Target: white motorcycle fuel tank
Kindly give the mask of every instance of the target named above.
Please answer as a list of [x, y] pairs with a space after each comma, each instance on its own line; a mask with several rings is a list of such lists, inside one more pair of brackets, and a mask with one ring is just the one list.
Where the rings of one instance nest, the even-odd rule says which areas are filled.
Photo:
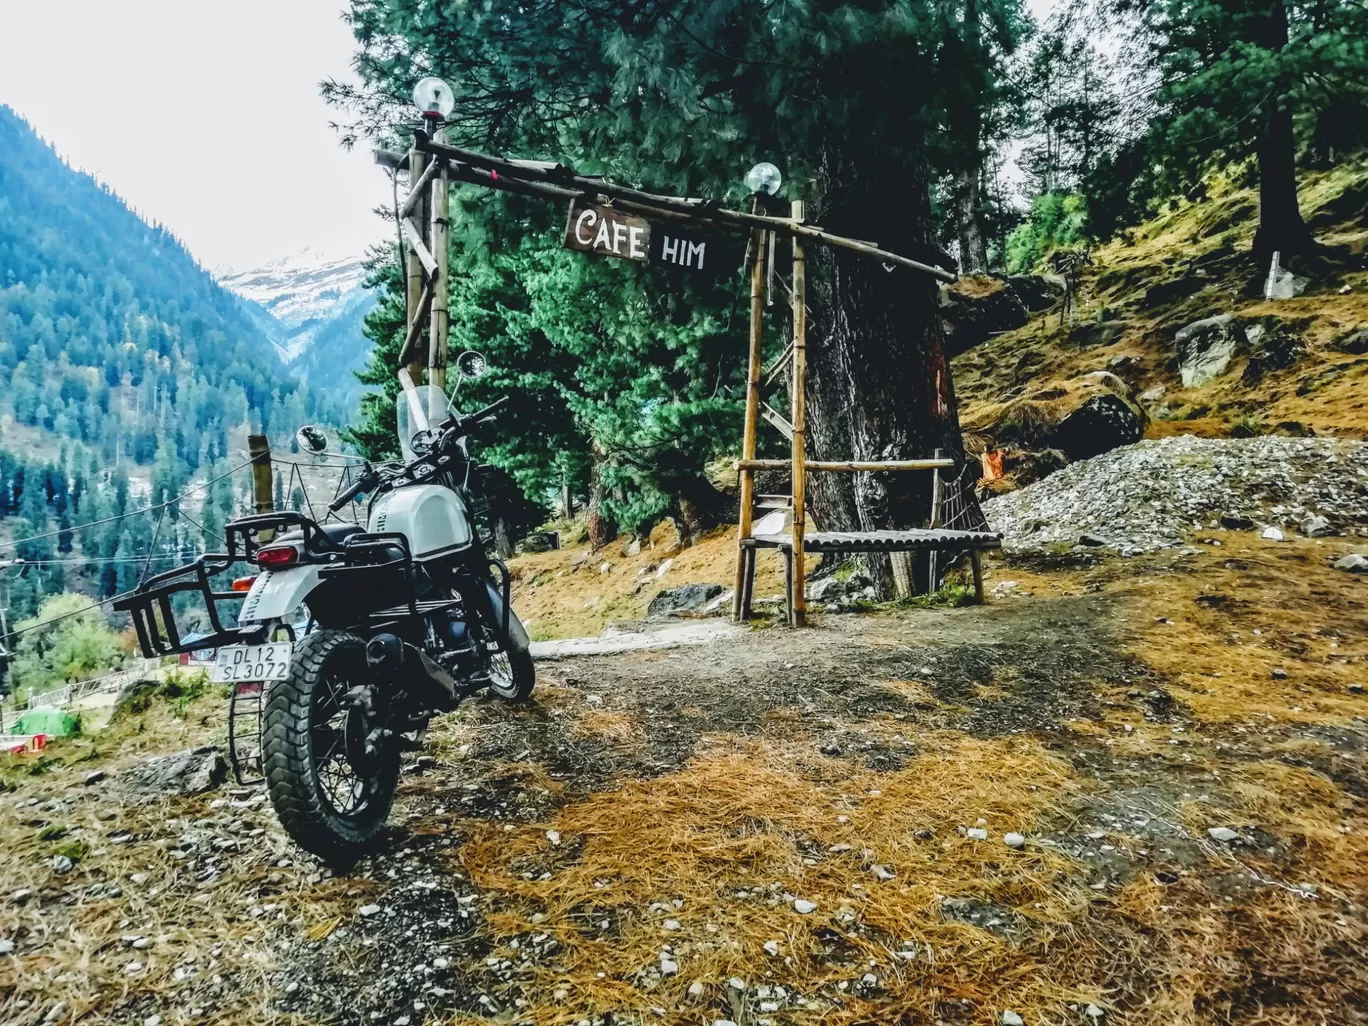
[[402, 533], [407, 537], [412, 555], [415, 559], [428, 558], [457, 550], [470, 544], [473, 538], [470, 515], [460, 495], [445, 486], [420, 484], [401, 487], [387, 493], [376, 501], [370, 512], [368, 530], [373, 533]]

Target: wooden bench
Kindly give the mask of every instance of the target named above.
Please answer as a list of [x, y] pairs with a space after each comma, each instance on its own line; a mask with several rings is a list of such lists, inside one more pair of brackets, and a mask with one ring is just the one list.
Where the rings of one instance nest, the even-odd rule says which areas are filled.
[[[819, 553], [912, 552], [969, 552], [977, 602], [984, 602], [982, 553], [1001, 548], [1002, 534], [986, 530], [960, 530], [941, 527], [944, 492], [940, 472], [955, 465], [938, 451], [934, 460], [901, 461], [901, 465], [849, 464], [829, 464], [817, 461], [806, 461], [806, 470], [867, 469], [931, 470], [936, 476], [932, 491], [932, 509], [927, 528], [865, 531], [801, 531], [798, 544], [804, 552]], [[742, 517], [744, 527], [755, 531], [738, 539], [738, 589], [733, 606], [738, 619], [750, 619], [753, 594], [756, 550], [763, 548], [779, 549], [785, 560], [788, 618], [792, 623], [805, 607], [805, 597], [794, 574], [795, 534], [790, 528], [777, 532], [765, 521], [793, 508], [791, 496], [759, 496], [754, 501], [754, 511], [766, 513], [760, 520]], [[765, 464], [757, 469], [779, 469], [769, 464], [787, 465], [787, 461], [750, 461]], [[930, 575], [937, 576], [934, 561]]]
[[[792, 337], [780, 356], [767, 368], [762, 363], [763, 325], [769, 279], [773, 277], [772, 242], [764, 231], [754, 233], [748, 253], [751, 304], [746, 403], [739, 474], [740, 500], [733, 614], [738, 621], [750, 618], [758, 548], [778, 548], [784, 555], [786, 564], [788, 623], [798, 627], [806, 622], [805, 553], [932, 552], [930, 580], [937, 581], [935, 552], [970, 552], [977, 600], [983, 602], [982, 552], [1001, 547], [1001, 536], [985, 530], [954, 530], [943, 528], [944, 483], [940, 472], [956, 466], [938, 450], [932, 459], [888, 460], [808, 460], [806, 449], [806, 272], [802, 238], [794, 236], [790, 297]], [[933, 473], [932, 502], [926, 528], [851, 532], [807, 530], [806, 487], [808, 472], [880, 473], [928, 470]], [[761, 417], [790, 442], [790, 459], [757, 459], [757, 426]], [[792, 490], [789, 496], [755, 496], [755, 473], [768, 470], [788, 471]], [[787, 418], [765, 401], [788, 378], [789, 414]], [[900, 589], [911, 586], [911, 568], [908, 560], [895, 560], [893, 570]], [[794, 201], [791, 212], [793, 223], [804, 222], [804, 204]], [[755, 512], [765, 514], [756, 523]]]

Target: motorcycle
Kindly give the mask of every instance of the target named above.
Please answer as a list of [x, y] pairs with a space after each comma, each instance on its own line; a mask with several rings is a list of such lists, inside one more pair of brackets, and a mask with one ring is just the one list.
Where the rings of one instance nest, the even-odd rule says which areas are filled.
[[[375, 847], [391, 810], [403, 750], [417, 748], [432, 716], [455, 710], [464, 699], [484, 690], [511, 703], [528, 699], [536, 682], [527, 633], [511, 606], [509, 570], [487, 551], [476, 525], [480, 468], [470, 459], [468, 440], [505, 405], [506, 398], [470, 416], [453, 412], [442, 389], [404, 382], [396, 410], [401, 460], [397, 465], [364, 468], [329, 505], [330, 517], [368, 494], [367, 523], [319, 521], [295, 511], [278, 511], [237, 518], [226, 526], [226, 552], [207, 554], [192, 563], [153, 577], [113, 606], [130, 614], [143, 652], [149, 657], [213, 648], [211, 680], [229, 685], [229, 755], [239, 783], [262, 777], [281, 825], [296, 843], [333, 865], [347, 865]], [[178, 628], [172, 598], [187, 591], [202, 597], [212, 634], [192, 639]], [[208, 579], [240, 561], [255, 565], [259, 573], [234, 581], [232, 592], [214, 591]], [[310, 426], [296, 435], [302, 449], [321, 455], [328, 444], [321, 429]], [[236, 626], [224, 627], [216, 603], [241, 598]]]

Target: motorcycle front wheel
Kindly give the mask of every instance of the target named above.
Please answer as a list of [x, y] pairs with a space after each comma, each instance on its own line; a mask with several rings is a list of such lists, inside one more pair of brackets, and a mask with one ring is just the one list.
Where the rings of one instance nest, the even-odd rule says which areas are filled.
[[287, 677], [270, 685], [262, 720], [263, 767], [270, 799], [283, 828], [297, 844], [333, 865], [348, 865], [375, 848], [393, 804], [399, 768], [399, 744], [378, 734], [383, 727], [382, 711], [377, 709], [367, 673], [363, 639], [347, 631], [321, 630], [297, 641]]

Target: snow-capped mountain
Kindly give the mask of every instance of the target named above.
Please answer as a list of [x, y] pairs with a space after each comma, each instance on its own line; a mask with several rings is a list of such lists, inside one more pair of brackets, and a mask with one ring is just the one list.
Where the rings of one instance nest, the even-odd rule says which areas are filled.
[[361, 333], [362, 321], [376, 303], [376, 295], [365, 287], [365, 263], [360, 257], [337, 259], [308, 248], [298, 253], [245, 272], [223, 272], [216, 274], [220, 284], [247, 301], [246, 305], [279, 350], [283, 359], [310, 384], [334, 386], [351, 393], [360, 388], [351, 372], [363, 367], [370, 344]]

